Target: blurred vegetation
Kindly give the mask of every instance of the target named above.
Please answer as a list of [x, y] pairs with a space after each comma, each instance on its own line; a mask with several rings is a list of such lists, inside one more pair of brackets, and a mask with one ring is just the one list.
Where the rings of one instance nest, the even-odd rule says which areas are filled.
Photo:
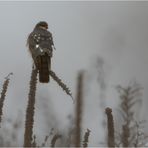
[[[41, 143], [37, 143], [37, 136], [33, 134], [35, 129], [34, 124], [34, 118], [36, 111], [35, 106], [36, 100], [37, 82], [37, 71], [34, 69], [32, 69], [30, 84], [30, 89], [28, 95], [28, 104], [26, 108], [25, 127], [23, 127], [22, 115], [18, 115], [17, 119], [7, 119], [3, 113], [3, 107], [5, 104], [6, 95], [9, 90], [10, 73], [6, 78], [3, 84], [2, 89], [0, 100], [0, 120], [1, 126], [0, 131], [0, 147], [7, 147], [11, 146], [15, 147], [19, 146], [19, 135], [20, 129], [24, 128], [24, 143], [20, 146], [29, 147], [61, 147], [85, 147], [83, 148], [89, 147], [89, 140], [90, 136], [93, 137], [93, 131], [87, 128], [85, 130], [82, 123], [83, 121], [84, 110], [85, 98], [85, 89], [87, 82], [85, 84], [87, 71], [79, 71], [77, 78], [76, 93], [74, 98], [70, 90], [55, 73], [51, 71], [51, 76], [65, 92], [69, 95], [74, 99], [74, 103], [75, 109], [74, 114], [69, 116], [69, 125], [66, 130], [68, 130], [66, 134], [59, 131], [55, 129], [57, 127], [50, 127], [49, 135], [43, 137], [44, 141]], [[120, 122], [116, 123], [117, 121], [114, 120], [116, 110], [106, 106], [105, 100], [101, 100], [101, 104], [100, 109], [104, 112], [103, 116], [104, 116], [102, 129], [104, 130], [107, 129], [105, 141], [103, 145], [99, 145], [97, 146], [120, 147], [140, 147], [145, 146], [147, 141], [147, 137], [144, 131], [142, 130], [145, 123], [144, 120], [138, 122], [135, 112], [136, 105], [142, 103], [142, 88], [137, 82], [129, 84], [131, 85], [124, 87], [121, 85], [119, 85], [115, 88], [119, 94], [120, 102], [118, 106], [118, 111], [122, 119]], [[100, 98], [105, 98], [106, 84], [105, 72], [103, 67], [104, 63], [103, 59], [98, 58], [96, 66], [96, 70], [98, 75], [97, 81], [99, 85], [101, 92]], [[117, 124], [121, 127], [120, 132], [116, 127]], [[9, 128], [5, 126], [9, 124]], [[100, 142], [98, 138], [98, 143]]]

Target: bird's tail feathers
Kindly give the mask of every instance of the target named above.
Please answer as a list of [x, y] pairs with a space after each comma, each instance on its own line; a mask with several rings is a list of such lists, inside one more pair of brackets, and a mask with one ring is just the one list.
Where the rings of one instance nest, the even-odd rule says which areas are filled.
[[50, 61], [50, 57], [47, 55], [43, 55], [41, 56], [40, 57], [40, 62], [38, 63], [40, 63], [38, 67], [39, 71], [39, 81], [42, 83], [48, 83], [49, 81], [49, 75]]

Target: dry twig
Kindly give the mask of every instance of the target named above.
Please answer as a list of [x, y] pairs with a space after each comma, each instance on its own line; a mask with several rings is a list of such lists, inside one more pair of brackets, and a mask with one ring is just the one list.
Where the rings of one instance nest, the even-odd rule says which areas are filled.
[[58, 139], [62, 137], [61, 135], [57, 134], [55, 134], [52, 139], [51, 142], [51, 147], [55, 147], [55, 144]]
[[54, 79], [63, 90], [73, 99], [72, 94], [70, 90], [66, 85], [67, 84], [64, 84], [60, 78], [55, 74], [56, 73], [50, 70], [49, 72], [50, 76]]
[[84, 137], [83, 146], [84, 148], [88, 147], [88, 143], [89, 139], [90, 131], [88, 128], [87, 131], [85, 133]]

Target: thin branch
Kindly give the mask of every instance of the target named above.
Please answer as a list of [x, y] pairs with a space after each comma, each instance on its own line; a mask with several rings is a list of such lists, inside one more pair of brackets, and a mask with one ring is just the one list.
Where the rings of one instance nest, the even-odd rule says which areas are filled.
[[89, 139], [90, 131], [88, 128], [87, 131], [85, 133], [84, 137], [83, 146], [84, 148], [88, 147], [88, 143]]
[[73, 99], [72, 94], [70, 90], [66, 85], [67, 84], [64, 84], [60, 78], [55, 74], [56, 73], [50, 70], [49, 72], [50, 76], [54, 79], [63, 90]]
[[51, 147], [55, 147], [55, 144], [58, 139], [62, 137], [61, 135], [57, 134], [55, 134], [52, 139], [51, 142]]

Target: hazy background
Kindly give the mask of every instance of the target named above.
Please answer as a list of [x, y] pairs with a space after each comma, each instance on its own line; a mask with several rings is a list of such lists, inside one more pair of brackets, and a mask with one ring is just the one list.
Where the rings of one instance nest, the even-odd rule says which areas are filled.
[[[5, 99], [4, 114], [5, 118], [12, 118], [16, 119], [18, 112], [22, 112], [23, 123], [26, 109], [28, 91], [29, 91], [28, 85], [30, 78], [32, 64], [32, 60], [27, 49], [26, 44], [27, 36], [33, 29], [36, 23], [40, 21], [47, 21], [49, 25], [49, 29], [52, 33], [56, 49], [53, 54], [52, 63], [52, 68], [56, 73], [70, 88], [75, 96], [77, 72], [82, 69], [88, 71], [87, 75], [90, 86], [86, 87], [87, 93], [85, 99], [86, 99], [84, 121], [84, 131], [87, 127], [91, 130], [90, 145], [98, 145], [104, 134], [101, 124], [102, 120], [100, 105], [101, 100], [100, 96], [106, 100], [106, 105], [115, 108], [119, 99], [117, 92], [114, 87], [119, 84], [124, 85], [128, 85], [130, 80], [136, 80], [144, 87], [143, 94], [143, 105], [141, 117], [145, 119], [145, 112], [147, 112], [148, 82], [148, 25], [148, 2], [83, 2], [24, 2], [0, 2], [0, 69], [0, 84], [2, 87], [3, 79], [9, 72], [13, 72], [14, 74], [11, 79], [6, 100]], [[36, 121], [34, 131], [36, 135], [40, 137], [42, 142], [51, 127], [55, 126], [59, 128], [58, 130], [65, 131], [69, 122], [68, 115], [72, 114], [74, 105], [70, 97], [65, 94], [59, 86], [53, 80], [48, 84], [38, 84], [35, 119]], [[97, 71], [94, 64], [98, 56], [102, 60], [103, 74], [100, 78], [99, 84], [103, 83], [106, 86], [101, 90], [96, 81]], [[23, 129], [21, 134], [25, 133]]]

